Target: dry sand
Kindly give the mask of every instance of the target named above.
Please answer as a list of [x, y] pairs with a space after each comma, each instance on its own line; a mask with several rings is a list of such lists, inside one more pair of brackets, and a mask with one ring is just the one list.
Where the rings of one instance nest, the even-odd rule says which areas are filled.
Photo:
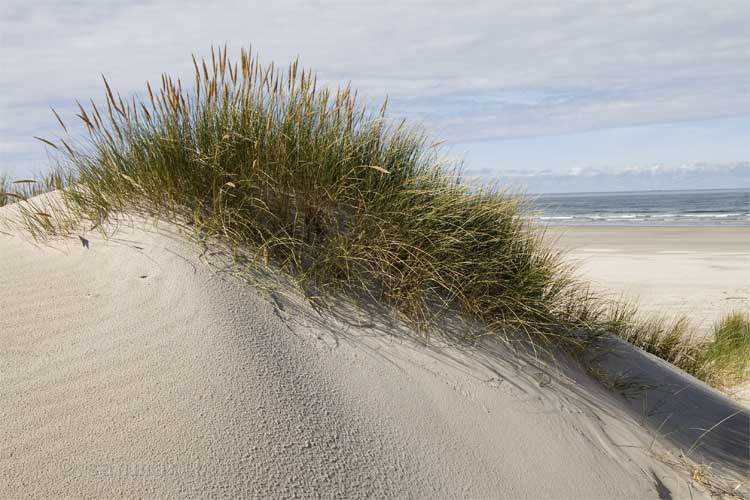
[[327, 497], [631, 499], [704, 498], [704, 491], [657, 458], [673, 448], [651, 434], [621, 397], [607, 391], [564, 359], [554, 365], [489, 343], [473, 349], [433, 339], [429, 345], [410, 338], [404, 326], [373, 312], [320, 317], [293, 292], [265, 294], [231, 279], [197, 259], [198, 250], [166, 226], [139, 226], [123, 229], [109, 241], [88, 233], [88, 249], [76, 237], [39, 248], [15, 234], [0, 234], [0, 423], [0, 498], [170, 498]]
[[559, 245], [571, 251], [569, 257], [580, 265], [581, 274], [600, 288], [638, 301], [644, 311], [670, 315], [687, 314], [697, 325], [706, 330], [722, 315], [734, 310], [750, 310], [750, 227], [646, 227], [566, 226], [550, 228], [550, 235], [559, 239]]

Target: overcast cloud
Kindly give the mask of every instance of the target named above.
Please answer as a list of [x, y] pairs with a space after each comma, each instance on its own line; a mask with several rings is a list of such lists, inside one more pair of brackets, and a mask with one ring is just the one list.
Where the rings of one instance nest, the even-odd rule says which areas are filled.
[[[750, 160], [750, 141], [746, 141], [750, 115], [750, 1], [697, 2], [552, 2], [382, 1], [337, 2], [321, 1], [208, 2], [170, 1], [148, 2], [101, 1], [37, 2], [4, 0], [0, 11], [0, 169], [19, 174], [41, 169], [46, 161], [43, 147], [31, 138], [55, 131], [49, 105], [71, 118], [73, 100], [101, 95], [100, 72], [124, 95], [141, 89], [146, 80], [157, 80], [162, 72], [189, 76], [191, 68], [190, 54], [206, 55], [211, 44], [228, 44], [231, 50], [252, 44], [264, 61], [285, 63], [299, 55], [304, 66], [317, 68], [322, 79], [333, 84], [350, 81], [371, 101], [390, 94], [395, 114], [420, 120], [437, 136], [448, 139], [454, 153], [465, 155], [467, 168], [488, 176], [507, 175], [510, 170], [568, 172], [576, 168], [617, 169], [665, 164], [670, 168], [701, 163], [734, 164]], [[585, 139], [606, 133], [612, 151], [600, 144], [592, 145], [593, 154], [587, 156]], [[659, 130], [662, 142], [635, 130]], [[523, 144], [534, 147], [523, 153]]]

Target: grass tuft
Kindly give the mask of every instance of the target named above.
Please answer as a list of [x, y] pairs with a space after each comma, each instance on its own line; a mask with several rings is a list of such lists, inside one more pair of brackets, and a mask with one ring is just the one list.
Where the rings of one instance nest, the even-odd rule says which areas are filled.
[[714, 326], [712, 339], [704, 348], [698, 357], [700, 366], [698, 376], [713, 386], [722, 387], [730, 387], [750, 380], [750, 312], [735, 312], [724, 317]]
[[461, 164], [447, 162], [438, 145], [406, 122], [387, 119], [387, 100], [374, 111], [358, 102], [356, 93], [348, 86], [332, 90], [319, 85], [315, 74], [294, 62], [283, 70], [272, 64], [263, 66], [254, 54], [243, 50], [237, 63], [229, 61], [226, 48], [213, 52], [209, 61], [193, 60], [195, 71], [190, 91], [180, 81], [164, 75], [158, 88], [147, 84], [145, 98], [122, 99], [104, 79], [104, 106], [78, 104], [78, 116], [89, 134], [84, 141], [70, 139], [61, 117], [54, 113], [66, 136], [56, 142], [40, 138], [58, 153], [60, 169], [44, 183], [11, 187], [7, 178], [2, 178], [0, 204], [29, 197], [37, 189], [61, 188], [65, 210], [56, 211], [24, 204], [25, 225], [35, 237], [70, 232], [75, 218], [103, 231], [122, 214], [147, 213], [188, 226], [198, 240], [219, 239], [234, 250], [247, 251], [284, 271], [306, 289], [370, 297], [402, 314], [419, 330], [427, 333], [439, 315], [449, 310], [485, 324], [495, 333], [518, 332], [537, 345], [557, 344], [572, 349], [584, 346], [588, 337], [610, 331], [706, 380], [720, 380], [713, 374], [735, 364], [735, 319], [717, 330], [717, 341], [707, 351], [689, 338], [687, 323], [639, 319], [635, 308], [599, 298], [575, 276], [560, 254], [545, 243], [542, 229], [530, 222], [523, 197], [508, 194], [496, 186], [469, 186], [462, 178]]
[[540, 342], [578, 339], [564, 332], [589, 324], [590, 311], [579, 303], [588, 297], [571, 275], [557, 253], [544, 246], [541, 231], [530, 225], [523, 213], [525, 201], [494, 186], [468, 186], [462, 179], [460, 165], [447, 163], [438, 148], [419, 129], [386, 119], [387, 102], [373, 112], [358, 103], [356, 93], [347, 86], [333, 91], [318, 85], [316, 76], [295, 62], [282, 71], [272, 64], [263, 66], [253, 54], [243, 51], [237, 64], [230, 63], [225, 50], [212, 51], [211, 61], [196, 62], [192, 91], [165, 74], [158, 89], [147, 86], [147, 99], [123, 100], [104, 79], [106, 108], [79, 105], [79, 115], [90, 136], [82, 145], [63, 139], [55, 146], [72, 178], [63, 196], [69, 209], [101, 229], [120, 213], [141, 211], [188, 223], [197, 238], [220, 238], [234, 247], [249, 249], [296, 278], [301, 285], [325, 290], [370, 295], [401, 313], [421, 330], [428, 331], [436, 316], [449, 309], [499, 328], [513, 328]]
[[12, 180], [8, 174], [0, 172], [0, 207], [21, 201], [55, 190], [63, 188], [64, 184], [63, 177], [57, 173], [50, 173], [49, 175], [38, 178]]
[[730, 313], [718, 321], [709, 335], [699, 335], [686, 317], [680, 317], [671, 322], [659, 317], [642, 318], [634, 306], [624, 306], [620, 303], [614, 305], [615, 311], [610, 314], [607, 330], [618, 335], [630, 343], [674, 365], [692, 375], [719, 389], [727, 389], [750, 380], [750, 314], [742, 312]]

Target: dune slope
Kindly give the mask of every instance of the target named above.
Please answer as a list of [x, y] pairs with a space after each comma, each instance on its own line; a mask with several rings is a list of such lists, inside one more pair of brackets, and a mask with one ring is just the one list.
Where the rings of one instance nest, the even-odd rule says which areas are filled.
[[198, 250], [166, 226], [135, 225], [106, 240], [90, 235], [36, 247], [16, 234], [0, 234], [0, 394], [0, 498], [164, 498], [331, 497], [655, 498], [701, 497], [701, 492], [655, 458], [652, 437], [626, 412], [624, 403], [572, 368], [512, 356], [506, 349], [462, 349], [434, 339], [428, 346], [403, 335], [404, 327], [395, 322], [352, 322], [340, 317], [321, 318], [291, 298], [269, 297], [220, 275], [197, 258]]

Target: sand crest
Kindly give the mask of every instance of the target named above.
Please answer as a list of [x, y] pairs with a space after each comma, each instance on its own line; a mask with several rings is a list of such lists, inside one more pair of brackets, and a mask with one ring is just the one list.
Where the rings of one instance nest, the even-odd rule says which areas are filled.
[[641, 426], [620, 396], [610, 393], [563, 359], [556, 364], [513, 353], [492, 343], [472, 349], [433, 339], [428, 345], [410, 338], [403, 324], [378, 317], [319, 316], [292, 292], [270, 296], [221, 275], [197, 258], [199, 250], [166, 225], [137, 224], [120, 230], [110, 241], [87, 233], [88, 249], [75, 237], [38, 247], [16, 234], [0, 234], [0, 395], [0, 498], [205, 498], [292, 497], [603, 498], [701, 498], [705, 493], [656, 457], [670, 450]]

